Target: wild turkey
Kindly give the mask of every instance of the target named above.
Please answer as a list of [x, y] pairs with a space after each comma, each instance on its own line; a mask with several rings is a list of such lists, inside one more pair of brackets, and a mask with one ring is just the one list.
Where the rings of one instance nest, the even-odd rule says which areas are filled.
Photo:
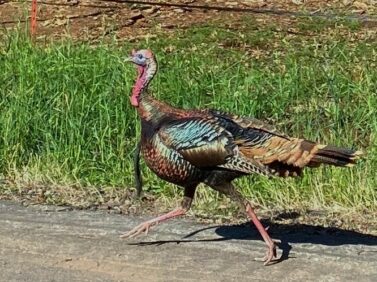
[[189, 210], [198, 184], [203, 183], [237, 201], [244, 209], [257, 228], [269, 248], [264, 259], [266, 266], [276, 255], [276, 245], [258, 219], [251, 205], [235, 188], [231, 182], [236, 178], [252, 173], [257, 173], [269, 176], [298, 176], [304, 167], [317, 167], [321, 164], [326, 164], [338, 166], [352, 166], [362, 153], [358, 151], [319, 144], [303, 139], [289, 137], [277, 131], [272, 127], [256, 119], [229, 114], [214, 110], [185, 110], [172, 107], [155, 99], [147, 94], [147, 88], [157, 71], [157, 63], [153, 53], [149, 50], [132, 51], [132, 56], [127, 59], [137, 65], [138, 75], [132, 90], [131, 103], [137, 110], [141, 120], [142, 131], [141, 142], [141, 152], [148, 167], [161, 178], [184, 188], [184, 197], [180, 207], [166, 214], [140, 224], [130, 231], [122, 235], [121, 238], [134, 237], [145, 230], [146, 234], [151, 226], [167, 219], [183, 215]]

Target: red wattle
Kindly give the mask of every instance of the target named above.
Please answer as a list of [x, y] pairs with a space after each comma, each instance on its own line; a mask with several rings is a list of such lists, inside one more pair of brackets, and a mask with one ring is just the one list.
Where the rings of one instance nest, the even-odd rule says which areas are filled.
[[[130, 97], [130, 101], [132, 106], [137, 107], [139, 106], [139, 97], [142, 91], [143, 87], [143, 86], [145, 83], [145, 75], [146, 75], [145, 71], [145, 67], [141, 66], [137, 66], [138, 76], [132, 91], [132, 96]], [[134, 54], [135, 53], [133, 49], [132, 54]]]
[[130, 98], [131, 105], [135, 107], [138, 107], [139, 106], [139, 102], [138, 100], [139, 96], [137, 95], [132, 95]]

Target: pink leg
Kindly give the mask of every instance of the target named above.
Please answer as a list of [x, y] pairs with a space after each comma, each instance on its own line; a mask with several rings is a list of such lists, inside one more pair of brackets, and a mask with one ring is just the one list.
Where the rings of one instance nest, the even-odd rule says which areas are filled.
[[276, 258], [277, 254], [276, 249], [276, 244], [271, 238], [268, 234], [266, 230], [261, 223], [257, 217], [254, 211], [249, 202], [246, 202], [245, 207], [246, 205], [246, 211], [248, 215], [258, 230], [266, 244], [267, 244], [268, 248], [266, 256], [262, 259], [264, 261], [264, 265], [266, 265], [270, 263], [273, 258]]
[[187, 212], [187, 209], [182, 208], [178, 208], [168, 213], [155, 218], [142, 223], [134, 228], [130, 231], [125, 233], [120, 236], [122, 238], [131, 238], [135, 237], [144, 231], [147, 236], [150, 227], [168, 219], [183, 215]]
[[249, 201], [245, 200], [241, 193], [237, 191], [231, 183], [227, 182], [223, 182], [217, 183], [213, 180], [215, 182], [214, 184], [210, 183], [208, 184], [214, 189], [227, 195], [232, 199], [236, 201], [242, 209], [245, 209], [248, 216], [252, 221], [258, 230], [266, 244], [268, 248], [266, 256], [262, 259], [265, 265], [269, 264], [274, 257], [275, 259], [277, 255], [276, 248], [276, 243], [272, 240], [259, 220], [256, 215]]
[[168, 219], [183, 215], [189, 210], [192, 202], [196, 187], [190, 187], [192, 186], [185, 188], [184, 197], [180, 207], [168, 213], [142, 223], [134, 228], [128, 232], [125, 233], [120, 236], [122, 238], [131, 238], [135, 237], [141, 233], [145, 231], [147, 235], [150, 228], [150, 227]]

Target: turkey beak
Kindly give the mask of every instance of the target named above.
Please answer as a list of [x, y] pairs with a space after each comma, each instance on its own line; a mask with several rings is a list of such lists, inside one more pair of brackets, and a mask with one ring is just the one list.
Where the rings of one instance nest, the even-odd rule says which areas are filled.
[[124, 60], [124, 62], [133, 62], [133, 57], [131, 56], [127, 57], [125, 57]]
[[136, 51], [137, 50], [133, 49], [132, 48], [130, 56], [125, 58], [124, 61], [125, 62], [133, 62], [133, 57], [135, 56], [136, 52]]

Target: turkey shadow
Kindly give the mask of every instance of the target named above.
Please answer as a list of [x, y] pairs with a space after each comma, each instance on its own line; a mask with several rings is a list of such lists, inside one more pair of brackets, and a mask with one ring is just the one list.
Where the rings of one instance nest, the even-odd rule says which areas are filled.
[[[260, 220], [264, 226], [269, 226], [268, 232], [272, 238], [281, 241], [276, 244], [282, 252], [281, 257], [274, 261], [274, 264], [294, 257], [289, 255], [292, 248], [291, 243], [305, 243], [317, 245], [335, 246], [346, 245], [358, 245], [377, 246], [377, 236], [343, 229], [335, 227], [325, 227], [313, 225], [296, 223], [292, 224], [288, 224], [272, 223], [270, 219]], [[157, 246], [169, 243], [174, 243], [178, 244], [185, 243], [193, 243], [212, 242], [232, 240], [263, 240], [257, 230], [249, 221], [245, 223], [234, 225], [218, 225], [202, 228], [194, 231], [177, 240], [160, 240], [149, 242], [128, 243], [131, 245], [144, 246], [157, 245]], [[197, 239], [193, 238], [196, 234], [213, 229], [214, 233], [221, 237], [205, 239]]]

